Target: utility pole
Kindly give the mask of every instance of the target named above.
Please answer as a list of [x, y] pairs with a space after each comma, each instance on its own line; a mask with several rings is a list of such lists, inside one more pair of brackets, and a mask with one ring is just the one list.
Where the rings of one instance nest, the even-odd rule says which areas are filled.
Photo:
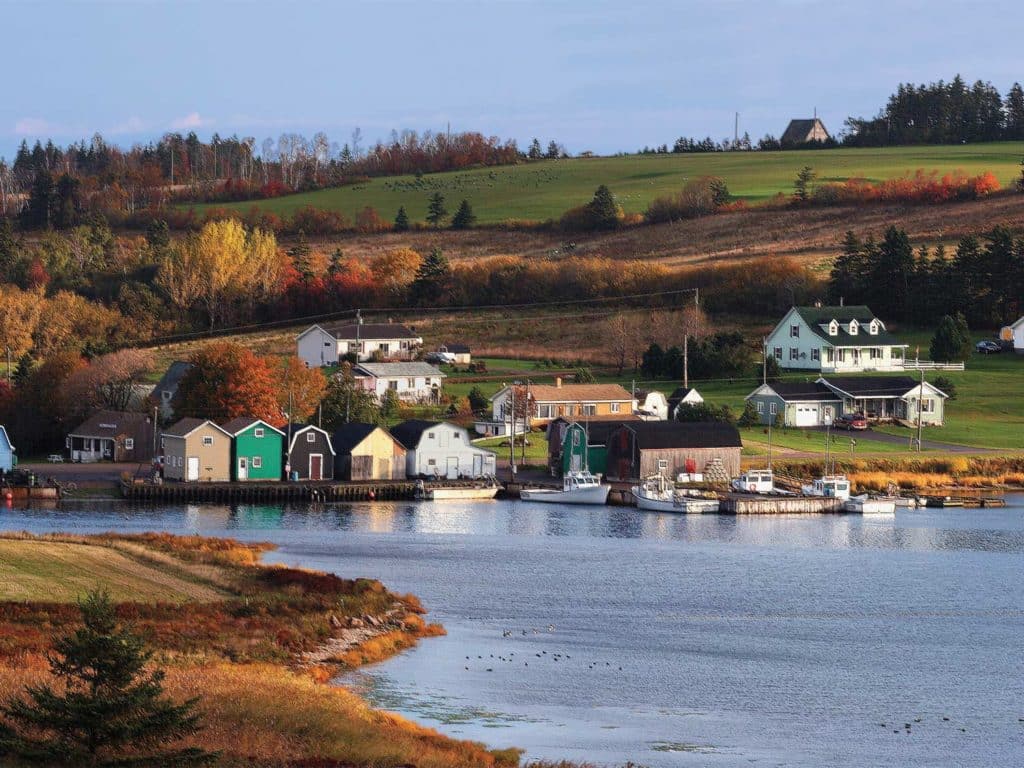
[[924, 391], [924, 385], [925, 381], [924, 376], [924, 370], [920, 368], [920, 386], [919, 395], [917, 399], [917, 446], [918, 452], [922, 452], [922, 410]]
[[7, 382], [9, 389], [12, 385], [11, 362], [11, 350], [9, 345], [6, 346], [7, 366]]
[[767, 459], [769, 472], [772, 470], [772, 428], [775, 416], [775, 414], [768, 413], [768, 455]]
[[763, 379], [762, 384], [765, 385], [767, 384], [767, 338], [763, 336], [762, 343], [763, 359], [763, 363], [762, 367]]
[[526, 380], [525, 401], [523, 408], [523, 430], [521, 454], [521, 464], [525, 465], [526, 461], [526, 437], [529, 430], [528, 420], [530, 416], [529, 411], [529, 404], [530, 400], [529, 389], [530, 384], [529, 379]]
[[515, 420], [515, 382], [509, 387], [510, 401], [510, 412], [509, 417], [510, 439], [510, 482], [514, 482], [516, 473], [514, 444]]
[[690, 334], [684, 332], [683, 355], [684, 370], [683, 373], [683, 384], [684, 388], [688, 388], [688, 335]]
[[733, 147], [738, 149], [738, 122], [739, 114], [737, 111], [735, 114], [734, 129], [734, 142]]
[[153, 441], [152, 439], [153, 446], [152, 457], [155, 458], [158, 454], [158, 444], [157, 440], [158, 432], [158, 416], [159, 406], [154, 406], [153, 411]]

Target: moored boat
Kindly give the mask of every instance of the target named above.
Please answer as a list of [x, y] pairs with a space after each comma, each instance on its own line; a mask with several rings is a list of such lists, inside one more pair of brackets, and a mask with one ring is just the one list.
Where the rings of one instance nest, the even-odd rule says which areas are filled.
[[731, 483], [733, 489], [739, 492], [765, 494], [772, 493], [775, 491], [773, 470], [769, 469], [748, 469], [735, 479]]
[[716, 513], [719, 509], [719, 500], [715, 497], [701, 495], [696, 491], [680, 490], [665, 482], [662, 476], [654, 476], [646, 481], [643, 485], [633, 486], [631, 492], [639, 509], [654, 511], [671, 512], [689, 514]]
[[811, 484], [802, 486], [802, 495], [815, 497], [836, 498], [845, 501], [850, 500], [850, 482], [845, 475], [826, 475], [819, 478], [814, 479]]
[[896, 506], [893, 500], [881, 498], [872, 498], [865, 494], [856, 496], [852, 496], [844, 503], [843, 507], [844, 511], [868, 515], [894, 515]]
[[494, 499], [501, 487], [494, 482], [457, 486], [447, 486], [428, 488], [420, 481], [417, 485], [415, 493], [418, 499], [434, 501], [449, 500], [479, 500]]
[[520, 498], [525, 501], [548, 503], [579, 504], [592, 504], [601, 505], [606, 504], [610, 490], [610, 486], [601, 484], [599, 476], [594, 475], [587, 470], [567, 472], [563, 479], [563, 486], [561, 490], [554, 488], [544, 488], [522, 489], [520, 493]]

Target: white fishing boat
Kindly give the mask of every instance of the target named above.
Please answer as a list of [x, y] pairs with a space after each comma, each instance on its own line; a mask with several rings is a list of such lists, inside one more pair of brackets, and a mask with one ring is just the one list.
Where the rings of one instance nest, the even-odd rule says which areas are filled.
[[664, 478], [659, 475], [648, 479], [643, 485], [633, 486], [631, 492], [639, 509], [654, 511], [671, 512], [689, 514], [716, 513], [719, 509], [719, 500], [714, 497], [700, 495], [699, 491], [679, 489], [665, 482]]
[[522, 489], [520, 493], [521, 500], [546, 503], [579, 504], [592, 504], [601, 505], [606, 504], [610, 490], [610, 486], [601, 484], [599, 476], [594, 475], [587, 470], [567, 472], [563, 479], [563, 486], [561, 490], [554, 488], [544, 488]]
[[416, 499], [435, 501], [448, 500], [480, 500], [493, 499], [500, 489], [499, 484], [492, 482], [457, 486], [428, 488], [420, 481], [418, 481], [415, 492]]
[[828, 475], [814, 479], [810, 485], [802, 485], [802, 495], [815, 497], [836, 498], [847, 502], [850, 498], [850, 482], [845, 475]]
[[852, 496], [844, 503], [843, 508], [845, 512], [857, 513], [867, 515], [894, 515], [896, 506], [893, 500], [881, 498], [872, 498], [865, 494], [856, 496]]
[[769, 469], [748, 469], [735, 479], [731, 483], [733, 489], [738, 492], [746, 493], [769, 494], [775, 491], [773, 470]]

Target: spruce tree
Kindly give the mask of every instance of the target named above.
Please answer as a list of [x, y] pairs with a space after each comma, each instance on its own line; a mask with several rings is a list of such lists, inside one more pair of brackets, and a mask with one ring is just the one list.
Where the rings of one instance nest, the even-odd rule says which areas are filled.
[[404, 206], [400, 206], [394, 221], [394, 231], [406, 231], [410, 228], [410, 224], [408, 216]]
[[300, 230], [298, 236], [296, 244], [286, 252], [291, 259], [297, 272], [301, 275], [303, 280], [308, 282], [312, 277], [312, 267], [310, 261], [311, 249], [308, 244], [304, 231]]
[[589, 222], [594, 229], [616, 229], [619, 223], [619, 209], [612, 194], [607, 186], [602, 184], [597, 189], [592, 200], [587, 206]]
[[0, 281], [7, 282], [13, 282], [14, 268], [18, 258], [18, 249], [10, 219], [0, 216]]
[[538, 160], [542, 158], [542, 149], [539, 141], [536, 137], [532, 139], [528, 152], [528, 158], [532, 160]]
[[431, 196], [428, 206], [428, 210], [427, 219], [435, 228], [440, 226], [441, 222], [447, 217], [448, 211], [445, 205], [445, 200], [439, 191]]
[[476, 217], [468, 201], [469, 200], [462, 200], [456, 213], [452, 220], [451, 229], [461, 230], [471, 228], [476, 221]]
[[79, 603], [84, 626], [57, 641], [49, 658], [51, 672], [63, 685], [44, 684], [27, 687], [25, 698], [14, 698], [0, 708], [0, 756], [52, 766], [197, 766], [213, 763], [219, 756], [192, 747], [164, 749], [164, 745], [194, 734], [200, 728], [194, 699], [177, 705], [163, 696], [163, 671], [146, 669], [152, 657], [141, 638], [118, 626], [113, 603], [105, 592], [93, 592]]
[[422, 305], [431, 305], [439, 303], [446, 295], [449, 284], [451, 272], [449, 263], [447, 259], [439, 248], [434, 248], [423, 260], [410, 287], [410, 298], [412, 303]]

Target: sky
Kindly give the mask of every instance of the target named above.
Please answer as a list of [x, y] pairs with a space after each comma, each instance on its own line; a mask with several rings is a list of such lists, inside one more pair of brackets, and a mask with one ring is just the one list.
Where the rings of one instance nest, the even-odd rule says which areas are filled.
[[6, 74], [0, 106], [0, 156], [12, 157], [20, 141], [51, 138], [60, 145], [98, 133], [121, 146], [151, 140], [170, 130], [255, 137], [257, 145], [284, 132], [325, 133], [340, 146], [360, 127], [366, 144], [387, 137], [392, 129], [475, 131], [528, 143], [535, 135], [545, 144], [553, 138], [572, 152], [612, 153], [672, 142], [680, 135], [721, 139], [732, 136], [734, 113], [740, 112], [740, 133], [781, 135], [789, 119], [818, 114], [835, 134], [848, 116], [874, 116], [900, 81], [928, 82], [955, 76], [991, 81], [1004, 94], [1015, 80], [1024, 80], [1019, 35], [1024, 26], [1024, 2], [779, 0], [492, 2], [443, 1], [393, 2], [79, 2], [0, 0], [0, 48]]

